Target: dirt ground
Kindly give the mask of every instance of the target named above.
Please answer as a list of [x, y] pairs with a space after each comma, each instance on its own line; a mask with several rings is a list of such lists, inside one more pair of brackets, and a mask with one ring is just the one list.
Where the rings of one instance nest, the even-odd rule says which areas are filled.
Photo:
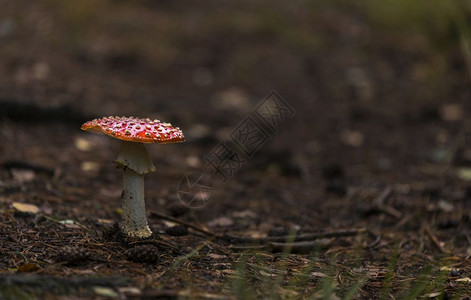
[[[365, 1], [362, 5], [341, 1], [193, 1], [103, 0], [63, 1], [53, 0], [0, 0], [0, 299], [138, 299], [171, 298], [396, 299], [471, 299], [471, 150], [470, 29], [471, 9], [467, 2], [407, 1]], [[81, 123], [101, 116], [136, 116], [163, 120], [183, 129], [186, 143], [147, 146], [158, 172], [146, 175], [146, 205], [153, 236], [143, 240], [127, 238], [120, 232], [122, 172], [113, 165], [120, 143], [107, 136], [80, 131]], [[223, 162], [208, 164], [223, 144], [233, 152]], [[210, 190], [199, 194], [201, 185], [187, 187], [184, 180], [202, 176]], [[248, 152], [234, 145], [253, 131], [257, 133], [245, 140]], [[189, 204], [187, 195], [204, 197]], [[262, 106], [269, 115], [258, 114]]]

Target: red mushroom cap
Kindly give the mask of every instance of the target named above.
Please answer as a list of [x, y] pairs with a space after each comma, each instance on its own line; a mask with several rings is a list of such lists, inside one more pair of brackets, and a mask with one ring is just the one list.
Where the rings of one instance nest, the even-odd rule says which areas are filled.
[[158, 120], [152, 120], [148, 118], [124, 117], [115, 117], [111, 116], [88, 121], [81, 126], [82, 130], [90, 131], [98, 133], [103, 133], [115, 138], [125, 141], [145, 143], [171, 143], [184, 142], [185, 140], [184, 136], [179, 127], [174, 127], [169, 123], [165, 123]]

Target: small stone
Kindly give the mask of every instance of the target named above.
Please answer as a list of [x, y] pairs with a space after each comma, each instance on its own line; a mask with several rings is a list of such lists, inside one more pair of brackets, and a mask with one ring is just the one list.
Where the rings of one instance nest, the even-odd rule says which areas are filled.
[[452, 277], [456, 277], [460, 276], [460, 272], [455, 268], [452, 268], [449, 273], [449, 276]]

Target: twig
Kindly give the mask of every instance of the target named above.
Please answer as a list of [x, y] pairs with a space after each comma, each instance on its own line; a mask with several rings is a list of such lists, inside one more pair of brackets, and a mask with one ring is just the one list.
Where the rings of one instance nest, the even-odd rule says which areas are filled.
[[409, 214], [404, 217], [397, 223], [396, 224], [394, 227], [395, 229], [399, 229], [400, 228], [410, 221], [412, 217], [410, 214]]
[[315, 240], [327, 238], [343, 237], [352, 236], [367, 232], [367, 228], [360, 228], [349, 230], [342, 230], [319, 233], [305, 234], [294, 236], [264, 237], [260, 238], [256, 238], [244, 236], [220, 235], [199, 227], [187, 222], [165, 215], [152, 211], [151, 216], [156, 217], [180, 224], [214, 238], [219, 238], [227, 242], [238, 244], [259, 244], [257, 245], [242, 245], [232, 246], [231, 248], [235, 250], [265, 250], [275, 252], [280, 252], [290, 248], [290, 252], [303, 253], [307, 253], [316, 248], [325, 248], [329, 246], [331, 242], [315, 242]]
[[367, 248], [372, 248], [376, 246], [381, 240], [381, 235], [377, 235], [370, 231], [369, 230], [369, 234], [374, 237], [375, 237], [375, 240], [369, 244], [368, 243]]
[[300, 242], [290, 242], [286, 243], [278, 242], [269, 242], [265, 244], [261, 245], [242, 245], [232, 246], [231, 249], [236, 250], [242, 251], [251, 250], [262, 250], [269, 251], [275, 253], [284, 252], [286, 251], [290, 253], [306, 254], [311, 252], [316, 249], [323, 249], [327, 248], [331, 245], [331, 241], [325, 241], [321, 242], [315, 241], [302, 241]]
[[394, 208], [390, 206], [385, 205], [385, 201], [390, 197], [393, 191], [393, 189], [389, 186], [384, 189], [383, 190], [380, 195], [376, 198], [374, 202], [379, 210], [389, 215], [398, 219], [402, 219], [402, 213]]
[[441, 252], [445, 254], [449, 254], [449, 252], [445, 249], [443, 247], [441, 243], [435, 235], [433, 234], [428, 226], [429, 225], [424, 225], [423, 230], [424, 228], [425, 233], [428, 235], [432, 242]]
[[[467, 240], [469, 245], [471, 246], [471, 236], [467, 233], [464, 234]], [[468, 254], [466, 258], [467, 261], [471, 256], [471, 254]]]
[[342, 230], [319, 233], [309, 234], [304, 234], [296, 236], [263, 237], [259, 238], [240, 236], [224, 235], [222, 238], [230, 242], [237, 243], [250, 243], [257, 244], [255, 243], [280, 242], [285, 242], [291, 240], [294, 242], [310, 241], [323, 238], [344, 237], [357, 235], [366, 232], [366, 228], [356, 228], [358, 229], [346, 230]]
[[378, 205], [382, 206], [387, 199], [392, 193], [393, 189], [389, 186], [385, 188], [384, 188], [380, 195], [376, 198], [374, 202]]
[[316, 249], [326, 249], [332, 244], [331, 241], [320, 242], [314, 241], [301, 241], [303, 242], [283, 243], [272, 242], [267, 245], [268, 249], [275, 253], [279, 252], [283, 252], [287, 250], [291, 253], [307, 254], [311, 252]]
[[230, 246], [230, 249], [235, 250], [241, 251], [252, 250], [266, 250], [266, 245], [234, 245]]
[[126, 297], [130, 299], [138, 299], [147, 298], [158, 299], [162, 298], [166, 299], [171, 298], [188, 298], [186, 297], [201, 299], [234, 299], [225, 295], [221, 295], [203, 292], [197, 292], [189, 290], [159, 290], [157, 291], [148, 291], [141, 293], [137, 294], [125, 293]]
[[0, 164], [0, 166], [4, 168], [9, 170], [14, 169], [30, 170], [35, 172], [38, 173], [44, 173], [50, 176], [54, 175], [55, 170], [52, 168], [44, 166], [34, 163], [26, 161], [16, 160], [6, 160]]
[[221, 235], [214, 233], [202, 228], [187, 222], [168, 216], [159, 213], [154, 211], [151, 211], [151, 215], [152, 217], [156, 217], [170, 221], [176, 223], [183, 225], [194, 230], [202, 233], [212, 237], [216, 237], [218, 238], [222, 237]]

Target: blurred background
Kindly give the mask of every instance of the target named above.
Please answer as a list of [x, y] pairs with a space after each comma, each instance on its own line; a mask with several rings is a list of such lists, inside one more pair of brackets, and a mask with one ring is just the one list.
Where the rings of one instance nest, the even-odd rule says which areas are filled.
[[[275, 90], [295, 109], [295, 117], [280, 125], [276, 135], [227, 183], [220, 183], [218, 200], [211, 204], [215, 215], [228, 206], [249, 207], [260, 213], [268, 202], [287, 215], [291, 206], [293, 221], [301, 214], [306, 214], [304, 221], [318, 227], [327, 222], [335, 226], [350, 225], [355, 220], [332, 222], [332, 215], [342, 215], [335, 203], [349, 216], [353, 199], [348, 197], [355, 190], [379, 189], [389, 185], [404, 187], [409, 200], [417, 196], [409, 192], [439, 186], [439, 194], [446, 194], [451, 182], [466, 194], [471, 152], [467, 147], [466, 121], [470, 114], [471, 36], [471, 5], [469, 1], [392, 0], [376, 1], [248, 1], [89, 0], [75, 1], [43, 0], [0, 1], [0, 162], [23, 161], [61, 171], [60, 189], [66, 194], [49, 195], [69, 202], [90, 195], [77, 189], [100, 190], [99, 196], [118, 203], [120, 177], [111, 164], [118, 147], [111, 139], [80, 132], [79, 124], [93, 117], [119, 115], [158, 118], [182, 128], [189, 142], [181, 145], [151, 146], [150, 152], [161, 171], [151, 181], [149, 191], [150, 205], [166, 205], [175, 201], [174, 188], [182, 175], [205, 167], [202, 157], [220, 141], [228, 138], [231, 131], [270, 91]], [[0, 179], [9, 182], [13, 179], [28, 180], [23, 173], [14, 177], [8, 164]], [[450, 165], [460, 169], [459, 175], [447, 173]], [[322, 212], [322, 205], [335, 206], [331, 213]], [[165, 182], [154, 187], [153, 182]], [[312, 208], [307, 214], [303, 207]]]

